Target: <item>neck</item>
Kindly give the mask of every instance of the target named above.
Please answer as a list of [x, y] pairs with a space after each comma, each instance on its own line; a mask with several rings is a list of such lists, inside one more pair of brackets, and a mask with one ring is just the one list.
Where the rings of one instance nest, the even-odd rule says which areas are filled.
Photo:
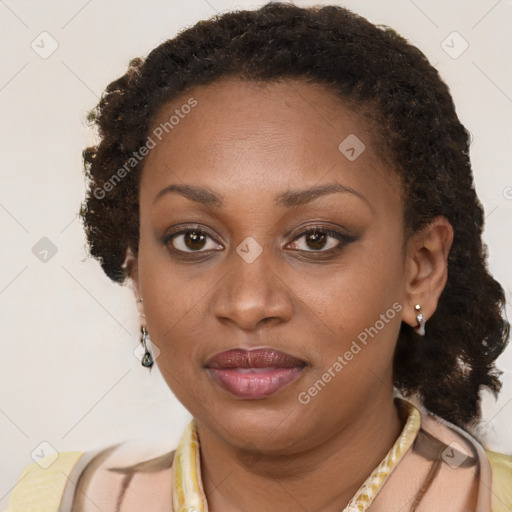
[[307, 509], [319, 512], [338, 512], [345, 507], [362, 484], [387, 453], [401, 432], [404, 425], [393, 402], [392, 396], [388, 396], [386, 400], [381, 397], [365, 406], [352, 423], [312, 449], [290, 455], [267, 455], [237, 448], [229, 445], [215, 435], [199, 422], [197, 426], [201, 447], [201, 468], [203, 484], [210, 512], [260, 512], [264, 510], [286, 510], [292, 512], [302, 512]]

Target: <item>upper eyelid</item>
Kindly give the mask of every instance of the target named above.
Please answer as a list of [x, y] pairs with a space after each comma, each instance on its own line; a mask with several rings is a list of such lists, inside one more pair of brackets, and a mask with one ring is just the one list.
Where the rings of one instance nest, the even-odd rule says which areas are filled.
[[[287, 243], [290, 243], [312, 232], [319, 231], [330, 231], [349, 238], [354, 238], [340, 227], [327, 226], [323, 225], [311, 225], [298, 230], [300, 231]], [[216, 243], [224, 243], [218, 241], [206, 228], [189, 225], [191, 226], [185, 226], [164, 236], [164, 239], [169, 243], [173, 238], [190, 232], [197, 231], [208, 236], [212, 240]], [[327, 233], [328, 236], [335, 238], [331, 233]], [[193, 252], [207, 252], [205, 251], [190, 251]], [[342, 240], [337, 240], [342, 244]]]
[[[303, 236], [303, 235], [316, 230], [331, 231], [338, 232], [347, 236], [351, 236], [347, 231], [340, 227], [336, 227], [327, 225], [313, 225], [311, 226], [307, 226], [303, 228], [299, 228], [298, 232], [295, 234], [294, 239], [299, 236]], [[208, 228], [201, 227], [192, 225], [188, 226], [186, 225], [174, 231], [164, 234], [165, 237], [171, 237], [175, 236], [189, 232], [197, 231], [201, 233], [206, 234], [213, 239], [217, 238], [209, 232]], [[292, 230], [284, 236], [287, 237], [294, 231]]]

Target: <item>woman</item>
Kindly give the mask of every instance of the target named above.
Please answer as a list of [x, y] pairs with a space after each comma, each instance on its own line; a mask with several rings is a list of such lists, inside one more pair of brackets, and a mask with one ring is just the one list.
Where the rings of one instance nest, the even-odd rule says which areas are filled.
[[494, 361], [507, 345], [509, 324], [503, 319], [504, 291], [487, 271], [482, 241], [483, 212], [473, 187], [467, 132], [458, 119], [447, 87], [422, 53], [390, 29], [378, 28], [341, 7], [301, 8], [287, 4], [269, 4], [258, 10], [228, 13], [199, 23], [156, 48], [145, 60], [133, 59], [126, 74], [110, 84], [91, 118], [99, 127], [100, 143], [83, 151], [90, 188], [81, 212], [91, 252], [113, 282], [132, 282], [140, 314], [144, 367], [156, 363], [171, 390], [194, 416], [176, 450], [148, 459], [130, 454], [119, 444], [93, 453], [65, 452], [47, 469], [29, 465], [13, 493], [9, 510], [36, 510], [111, 511], [150, 510], [248, 512], [265, 510], [316, 511], [511, 511], [512, 458], [483, 449], [474, 432], [480, 413], [478, 392], [483, 386], [497, 393], [501, 387]]

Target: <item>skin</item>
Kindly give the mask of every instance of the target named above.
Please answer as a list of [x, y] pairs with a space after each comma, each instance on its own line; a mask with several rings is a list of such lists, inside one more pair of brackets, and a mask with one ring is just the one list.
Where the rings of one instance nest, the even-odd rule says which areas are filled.
[[[274, 510], [340, 512], [390, 448], [404, 427], [392, 398], [392, 357], [401, 322], [416, 326], [414, 304], [420, 304], [426, 320], [433, 314], [447, 278], [447, 258], [453, 237], [452, 227], [441, 217], [404, 243], [402, 191], [398, 177], [384, 164], [373, 145], [371, 126], [321, 85], [292, 80], [269, 84], [224, 80], [193, 89], [163, 107], [154, 120], [155, 127], [164, 122], [192, 96], [199, 102], [146, 157], [140, 188], [140, 240], [138, 258], [129, 250], [126, 256], [136, 298], [144, 297], [139, 307], [141, 319], [161, 353], [155, 361], [171, 390], [196, 419], [201, 448], [201, 471], [210, 512]], [[207, 359], [218, 352], [235, 347], [274, 347], [309, 363], [300, 378], [270, 397], [254, 400], [239, 399], [217, 386], [204, 366]], [[372, 326], [396, 302], [403, 307], [307, 405], [300, 402], [297, 395], [309, 389], [366, 328]], [[355, 191], [321, 195], [309, 203], [290, 207], [273, 204], [278, 195], [290, 190], [303, 189], [336, 182]], [[196, 202], [175, 192], [156, 197], [161, 190], [174, 183], [205, 187], [224, 198], [221, 208]], [[321, 255], [341, 242], [327, 234], [322, 247], [300, 232], [316, 225], [351, 234], [354, 238], [326, 257]], [[203, 242], [186, 246], [183, 233], [166, 243], [161, 240], [170, 229], [188, 224], [197, 225], [209, 234]], [[364, 142], [366, 150], [352, 162], [337, 147], [351, 133]], [[247, 237], [255, 238], [263, 252], [249, 264], [235, 250]]]

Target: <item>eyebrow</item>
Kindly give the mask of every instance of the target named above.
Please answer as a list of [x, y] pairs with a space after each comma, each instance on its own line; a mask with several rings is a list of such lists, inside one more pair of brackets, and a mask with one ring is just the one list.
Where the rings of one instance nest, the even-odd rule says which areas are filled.
[[[335, 182], [312, 187], [307, 189], [290, 190], [280, 194], [274, 200], [275, 205], [289, 208], [296, 207], [306, 204], [322, 196], [335, 193], [349, 193], [357, 196], [369, 204], [366, 198], [356, 191], [339, 183]], [[221, 208], [225, 202], [223, 197], [206, 188], [193, 185], [183, 184], [173, 184], [166, 187], [159, 192], [154, 199], [153, 204], [163, 196], [172, 193], [177, 193], [190, 200], [209, 206], [216, 208]]]

